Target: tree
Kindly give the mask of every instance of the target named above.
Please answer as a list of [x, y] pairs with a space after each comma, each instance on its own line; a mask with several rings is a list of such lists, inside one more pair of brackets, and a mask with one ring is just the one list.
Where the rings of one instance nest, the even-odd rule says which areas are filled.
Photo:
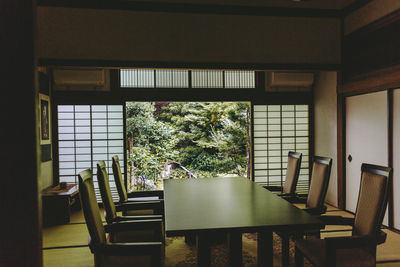
[[175, 147], [179, 153], [179, 160], [183, 165], [195, 170], [202, 171], [202, 175], [213, 176], [220, 174], [233, 174], [243, 176], [247, 176], [249, 149], [249, 104], [242, 102], [175, 102], [163, 107], [163, 112], [159, 114], [159, 117], [168, 124], [175, 128], [175, 133], [178, 139]]
[[154, 115], [155, 110], [154, 103], [148, 102], [127, 102], [126, 107], [126, 128], [128, 144], [128, 156], [127, 160], [128, 166], [128, 177], [131, 181], [128, 184], [136, 189], [152, 189], [157, 188], [160, 184], [160, 179], [159, 175], [162, 170], [165, 163], [169, 158], [174, 157], [174, 140], [171, 136], [173, 130], [169, 125], [157, 120]]
[[130, 177], [130, 189], [144, 190], [158, 188], [161, 184], [162, 175], [167, 165], [179, 166], [172, 173], [168, 173], [168, 177], [181, 178], [188, 177], [187, 169], [197, 176], [208, 177], [223, 175], [249, 176], [248, 162], [250, 149], [249, 128], [250, 122], [249, 103], [242, 102], [128, 102], [126, 106], [126, 123], [128, 146], [128, 177]]

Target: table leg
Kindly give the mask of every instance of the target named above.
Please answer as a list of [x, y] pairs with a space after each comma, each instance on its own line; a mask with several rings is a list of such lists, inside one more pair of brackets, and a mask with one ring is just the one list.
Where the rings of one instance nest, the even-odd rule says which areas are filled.
[[197, 267], [209, 267], [211, 264], [211, 250], [210, 252], [211, 239], [209, 235], [205, 233], [198, 233], [196, 237], [197, 257]]
[[282, 267], [289, 267], [290, 258], [289, 253], [289, 249], [290, 241], [289, 236], [287, 233], [283, 232], [281, 235], [282, 245]]
[[258, 265], [259, 267], [264, 266], [272, 267], [273, 265], [273, 233], [270, 231], [261, 231], [259, 232], [258, 233], [258, 250], [257, 248]]
[[229, 266], [232, 267], [241, 267], [242, 265], [242, 233], [240, 232], [230, 232], [228, 235], [228, 240]]

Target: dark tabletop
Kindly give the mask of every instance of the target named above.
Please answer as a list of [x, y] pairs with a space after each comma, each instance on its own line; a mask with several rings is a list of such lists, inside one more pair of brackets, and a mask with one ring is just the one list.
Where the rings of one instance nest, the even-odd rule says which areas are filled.
[[274, 231], [297, 230], [321, 228], [324, 226], [321, 221], [305, 212], [253, 182], [245, 178], [212, 178], [164, 180], [164, 196], [166, 232], [168, 236], [181, 235], [190, 232], [197, 232], [215, 230], [233, 230], [248, 231], [269, 230]]

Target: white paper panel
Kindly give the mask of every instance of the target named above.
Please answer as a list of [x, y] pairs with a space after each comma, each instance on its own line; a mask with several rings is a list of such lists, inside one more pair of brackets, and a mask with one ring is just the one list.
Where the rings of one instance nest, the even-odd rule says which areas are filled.
[[[355, 212], [358, 199], [361, 173], [361, 163], [367, 163], [388, 166], [388, 117], [387, 94], [386, 90], [381, 92], [354, 96], [346, 98], [346, 190], [346, 209], [352, 212]], [[347, 159], [350, 154], [353, 157], [351, 163]], [[387, 224], [387, 217], [383, 223]]]
[[393, 194], [394, 200], [393, 198], [394, 204], [394, 226], [396, 229], [400, 229], [400, 89], [393, 90]]

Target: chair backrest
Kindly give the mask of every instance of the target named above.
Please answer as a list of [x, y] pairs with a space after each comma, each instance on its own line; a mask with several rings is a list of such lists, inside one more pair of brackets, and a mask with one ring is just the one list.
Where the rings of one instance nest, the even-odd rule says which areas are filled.
[[106, 168], [105, 162], [103, 161], [98, 161], [97, 164], [97, 177], [101, 196], [103, 203], [105, 209], [106, 215], [105, 215], [107, 223], [112, 223], [117, 216], [115, 205], [113, 201], [109, 183], [108, 174]]
[[323, 209], [326, 195], [329, 183], [331, 173], [332, 159], [327, 157], [314, 156], [312, 159], [313, 164], [312, 169], [311, 182], [306, 205], [309, 208]]
[[78, 176], [79, 180], [79, 191], [81, 204], [83, 211], [87, 227], [91, 238], [91, 242], [96, 243], [106, 243], [106, 237], [104, 228], [100, 214], [100, 210], [97, 203], [93, 181], [92, 171], [88, 169], [80, 172]]
[[117, 155], [116, 155], [112, 157], [112, 166], [114, 178], [119, 196], [120, 202], [124, 202], [127, 201], [128, 198], [127, 193], [123, 180], [120, 166], [119, 161], [119, 159]]
[[287, 194], [291, 194], [295, 193], [296, 188], [298, 179], [299, 177], [300, 169], [302, 157], [302, 153], [300, 153], [289, 151], [288, 154], [288, 160], [286, 174], [285, 182], [283, 188], [282, 193]]
[[363, 163], [361, 167], [361, 175], [360, 188], [353, 230], [353, 235], [374, 235], [379, 233], [384, 216], [388, 200], [388, 192], [392, 177], [392, 169], [387, 167]]

